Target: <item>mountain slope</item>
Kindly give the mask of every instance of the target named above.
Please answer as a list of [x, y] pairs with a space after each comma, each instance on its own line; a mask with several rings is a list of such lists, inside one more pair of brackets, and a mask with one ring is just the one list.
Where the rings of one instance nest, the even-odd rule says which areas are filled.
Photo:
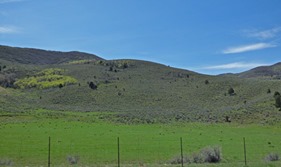
[[271, 79], [280, 79], [281, 77], [281, 62], [270, 66], [265, 66], [257, 67], [248, 71], [238, 74], [239, 77], [247, 78], [251, 78], [260, 77]]
[[23, 48], [4, 46], [0, 46], [0, 59], [1, 59], [15, 63], [26, 64], [38, 65], [51, 64], [57, 64], [66, 63], [70, 61], [79, 60], [83, 60], [87, 59], [94, 60], [104, 60], [96, 55], [79, 52], [65, 52], [51, 51], [47, 51], [39, 49]]

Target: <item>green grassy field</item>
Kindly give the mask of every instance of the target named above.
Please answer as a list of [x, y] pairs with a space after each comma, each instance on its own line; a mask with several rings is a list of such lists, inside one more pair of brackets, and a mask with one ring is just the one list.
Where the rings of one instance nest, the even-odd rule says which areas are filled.
[[281, 124], [272, 126], [227, 124], [180, 123], [160, 124], [140, 124], [130, 125], [109, 123], [101, 120], [103, 116], [113, 114], [111, 113], [87, 113], [59, 112], [44, 110], [38, 110], [33, 112], [23, 114], [11, 115], [11, 113], [1, 113], [0, 122], [0, 161], [4, 162], [9, 160], [13, 162], [13, 166], [47, 166], [48, 148], [48, 137], [51, 136], [51, 160], [52, 166], [71, 166], [67, 159], [68, 156], [79, 156], [79, 161], [77, 166], [116, 166], [117, 160], [117, 137], [120, 137], [120, 150], [121, 166], [171, 166], [170, 161], [175, 157], [180, 155], [180, 137], [183, 137], [183, 149], [184, 155], [190, 155], [207, 146], [220, 146], [222, 151], [222, 162], [218, 164], [188, 164], [188, 166], [244, 166], [243, 143], [243, 137], [246, 137], [247, 156], [248, 166], [280, 166], [281, 162], [265, 162], [264, 157], [272, 152], [281, 153]]

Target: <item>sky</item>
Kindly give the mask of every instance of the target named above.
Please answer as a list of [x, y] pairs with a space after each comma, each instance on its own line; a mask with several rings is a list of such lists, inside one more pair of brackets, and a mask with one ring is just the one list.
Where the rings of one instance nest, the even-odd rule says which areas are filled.
[[213, 75], [224, 73], [238, 73], [259, 66], [270, 65], [281, 61], [281, 0], [275, 0], [0, 0], [0, 45], [3, 45], [61, 51], [80, 51], [95, 54], [106, 59], [134, 59], [151, 61], [174, 67], [195, 71], [201, 73]]

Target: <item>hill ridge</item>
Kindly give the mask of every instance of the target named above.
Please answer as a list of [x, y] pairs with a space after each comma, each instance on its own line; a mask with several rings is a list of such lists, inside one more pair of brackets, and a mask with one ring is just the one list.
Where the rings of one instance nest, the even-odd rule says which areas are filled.
[[266, 66], [260, 66], [249, 70], [238, 74], [236, 75], [243, 78], [259, 78], [276, 79], [280, 79], [281, 77], [281, 62], [279, 62], [272, 65]]
[[40, 49], [30, 48], [12, 47], [8, 46], [0, 45], [0, 59], [1, 59], [12, 62], [12, 63], [29, 64], [39, 65], [54, 64], [60, 64], [76, 60], [83, 60], [87, 59], [94, 60], [105, 60], [97, 55], [76, 51], [63, 52], [59, 51], [53, 51]]

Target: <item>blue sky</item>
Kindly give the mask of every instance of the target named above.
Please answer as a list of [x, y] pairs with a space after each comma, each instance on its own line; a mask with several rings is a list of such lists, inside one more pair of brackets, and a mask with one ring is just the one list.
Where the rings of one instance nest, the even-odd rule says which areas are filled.
[[0, 44], [21, 47], [28, 47], [62, 51], [80, 51], [92, 53], [107, 59], [117, 59], [126, 58], [152, 61], [175, 67], [187, 69], [206, 74], [235, 73], [247, 70], [257, 66], [273, 64], [281, 61], [281, 0], [276, 0], [0, 0]]

